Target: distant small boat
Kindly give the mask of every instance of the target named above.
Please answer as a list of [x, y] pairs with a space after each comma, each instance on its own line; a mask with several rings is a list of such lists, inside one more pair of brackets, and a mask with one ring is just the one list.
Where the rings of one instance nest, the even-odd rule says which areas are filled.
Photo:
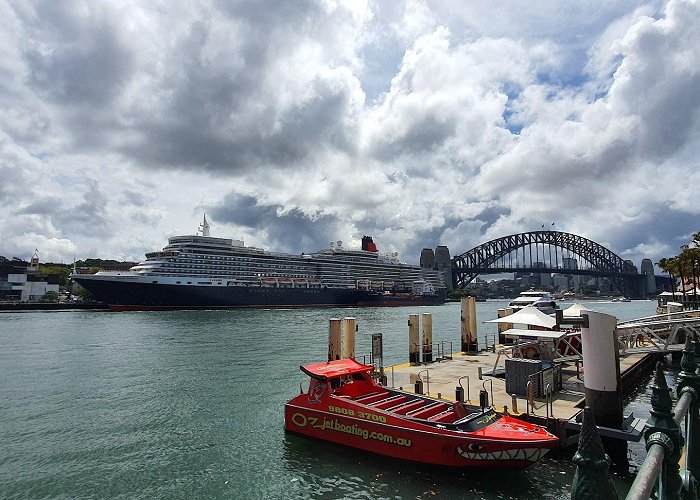
[[285, 428], [287, 432], [335, 443], [395, 458], [427, 464], [450, 467], [525, 468], [535, 463], [551, 449], [558, 446], [558, 438], [541, 427], [498, 412], [490, 407], [482, 408], [404, 392], [378, 385], [370, 376], [373, 367], [348, 358], [313, 364], [299, 367], [310, 377], [308, 391], [295, 397], [285, 405]]

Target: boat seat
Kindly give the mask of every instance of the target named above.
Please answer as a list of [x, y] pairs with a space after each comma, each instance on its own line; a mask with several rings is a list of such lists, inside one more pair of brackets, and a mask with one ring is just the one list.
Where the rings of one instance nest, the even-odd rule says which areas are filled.
[[369, 404], [380, 400], [386, 398], [389, 393], [387, 390], [383, 392], [374, 392], [355, 398], [355, 401], [365, 404]]
[[370, 405], [374, 408], [381, 409], [386, 409], [396, 405], [407, 400], [406, 396], [398, 395], [379, 401]]
[[452, 409], [449, 409], [445, 411], [436, 415], [431, 416], [427, 420], [432, 421], [430, 422], [450, 423], [454, 422], [456, 418], [456, 415]]
[[424, 419], [428, 419], [429, 417], [444, 411], [450, 407], [445, 403], [436, 403], [425, 408], [410, 412], [406, 415], [413, 418]]
[[421, 399], [415, 399], [415, 400], [407, 402], [389, 409], [387, 410], [394, 413], [399, 414], [407, 414], [409, 411], [416, 410], [425, 406], [425, 401]]

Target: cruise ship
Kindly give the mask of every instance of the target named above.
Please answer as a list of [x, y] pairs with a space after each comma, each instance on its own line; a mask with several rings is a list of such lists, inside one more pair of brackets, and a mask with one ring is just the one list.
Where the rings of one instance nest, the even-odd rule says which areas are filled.
[[163, 250], [146, 253], [146, 259], [127, 271], [117, 272], [100, 271], [94, 274], [73, 274], [72, 279], [84, 287], [113, 310], [204, 309], [334, 306], [381, 305], [382, 292], [400, 293], [411, 290], [417, 280], [425, 280], [444, 299], [446, 292], [444, 277], [441, 272], [399, 262], [397, 253], [381, 255], [370, 236], [363, 236], [361, 249], [346, 249], [340, 240], [314, 253], [290, 254], [269, 252], [260, 248], [245, 246], [243, 241], [210, 236], [210, 226], [205, 217], [196, 235], [172, 236]]

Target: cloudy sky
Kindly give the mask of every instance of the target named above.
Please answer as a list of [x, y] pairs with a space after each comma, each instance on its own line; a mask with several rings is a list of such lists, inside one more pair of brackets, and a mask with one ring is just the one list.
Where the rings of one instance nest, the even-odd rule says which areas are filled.
[[66, 262], [88, 257], [140, 260], [145, 252], [163, 247], [169, 235], [194, 233], [205, 211], [214, 235], [244, 239], [247, 244], [294, 253], [319, 249], [338, 239], [357, 247], [362, 234], [373, 235], [380, 250], [398, 251], [403, 261], [417, 263], [421, 248], [447, 244], [454, 256], [493, 238], [548, 226], [592, 239], [638, 265], [643, 257], [670, 257], [700, 229], [700, 0], [575, 2], [506, 0], [404, 1], [316, 0], [184, 1], [0, 1], [0, 255], [28, 258], [37, 248], [42, 261]]

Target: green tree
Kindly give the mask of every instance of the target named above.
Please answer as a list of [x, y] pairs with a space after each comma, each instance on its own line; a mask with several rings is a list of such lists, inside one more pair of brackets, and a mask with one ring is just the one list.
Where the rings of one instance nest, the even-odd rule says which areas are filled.
[[79, 286], [76, 291], [76, 295], [81, 299], [84, 301], [95, 301], [96, 297], [90, 292], [88, 290], [81, 286]]
[[71, 269], [69, 266], [57, 264], [46, 264], [42, 265], [39, 265], [38, 270], [39, 274], [55, 275], [59, 275], [59, 286], [66, 287], [68, 279], [71, 273]]

